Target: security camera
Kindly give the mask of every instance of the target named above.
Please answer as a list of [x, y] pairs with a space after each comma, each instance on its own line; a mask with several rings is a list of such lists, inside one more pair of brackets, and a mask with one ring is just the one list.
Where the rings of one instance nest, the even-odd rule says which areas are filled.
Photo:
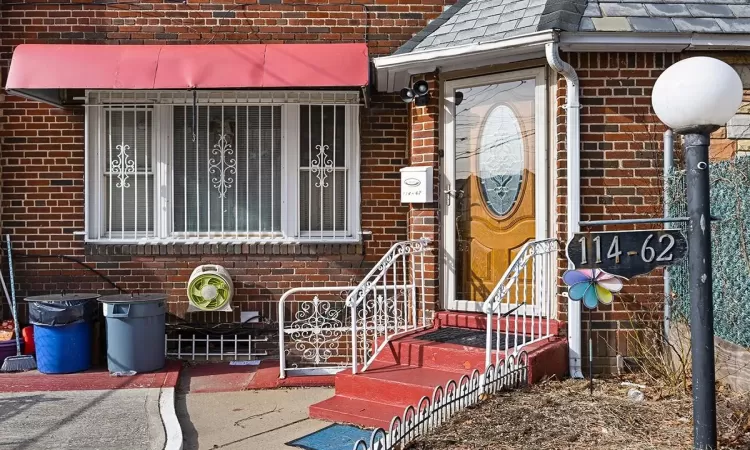
[[421, 80], [416, 82], [412, 87], [406, 87], [400, 90], [400, 98], [406, 103], [411, 103], [413, 100], [417, 106], [424, 106], [428, 104], [430, 98], [429, 91], [429, 84], [425, 81]]
[[429, 87], [426, 81], [422, 80], [415, 82], [413, 89], [417, 96], [423, 96], [427, 94], [429, 90]]
[[406, 87], [402, 89], [401, 88], [400, 94], [401, 100], [406, 103], [410, 103], [414, 100], [415, 94], [413, 90], [410, 88]]
[[462, 92], [460, 91], [456, 91], [454, 97], [454, 101], [456, 106], [459, 106], [462, 102], [464, 98], [464, 96]]

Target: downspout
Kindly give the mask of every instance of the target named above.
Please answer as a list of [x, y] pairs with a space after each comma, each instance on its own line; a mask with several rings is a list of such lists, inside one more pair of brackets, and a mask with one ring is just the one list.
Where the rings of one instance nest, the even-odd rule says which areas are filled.
[[[580, 93], [579, 78], [573, 67], [560, 58], [558, 41], [546, 44], [546, 58], [549, 66], [564, 77], [566, 81], [566, 120], [567, 200], [567, 238], [569, 242], [580, 229]], [[582, 366], [581, 311], [581, 302], [575, 301], [568, 298], [567, 308], [568, 314], [568, 326], [569, 368], [570, 376], [574, 378], [583, 378]]]

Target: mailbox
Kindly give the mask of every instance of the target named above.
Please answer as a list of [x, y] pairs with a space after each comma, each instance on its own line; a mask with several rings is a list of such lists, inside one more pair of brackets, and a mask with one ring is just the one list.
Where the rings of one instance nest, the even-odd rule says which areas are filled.
[[433, 202], [433, 166], [412, 166], [400, 169], [401, 177], [401, 203], [428, 203]]

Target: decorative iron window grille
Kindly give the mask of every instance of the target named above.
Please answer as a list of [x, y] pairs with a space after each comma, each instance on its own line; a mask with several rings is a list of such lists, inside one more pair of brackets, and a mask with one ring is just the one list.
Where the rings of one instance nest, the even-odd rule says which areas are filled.
[[142, 91], [122, 92], [91, 91], [87, 95], [87, 173], [86, 182], [87, 240], [104, 242], [175, 241], [191, 242], [212, 241], [301, 240], [324, 241], [359, 240], [359, 159], [358, 94], [345, 92], [293, 93], [203, 92], [199, 93]]

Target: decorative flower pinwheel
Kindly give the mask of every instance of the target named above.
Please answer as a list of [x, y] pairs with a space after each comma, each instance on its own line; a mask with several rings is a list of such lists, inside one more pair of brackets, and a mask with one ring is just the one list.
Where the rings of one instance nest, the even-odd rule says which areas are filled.
[[590, 309], [596, 308], [599, 302], [606, 305], [610, 304], [613, 300], [613, 293], [618, 292], [622, 289], [623, 285], [622, 281], [613, 275], [598, 269], [580, 269], [578, 270], [568, 270], [563, 275], [563, 280], [569, 287], [569, 297], [573, 300], [579, 301], [583, 299], [583, 304]]

